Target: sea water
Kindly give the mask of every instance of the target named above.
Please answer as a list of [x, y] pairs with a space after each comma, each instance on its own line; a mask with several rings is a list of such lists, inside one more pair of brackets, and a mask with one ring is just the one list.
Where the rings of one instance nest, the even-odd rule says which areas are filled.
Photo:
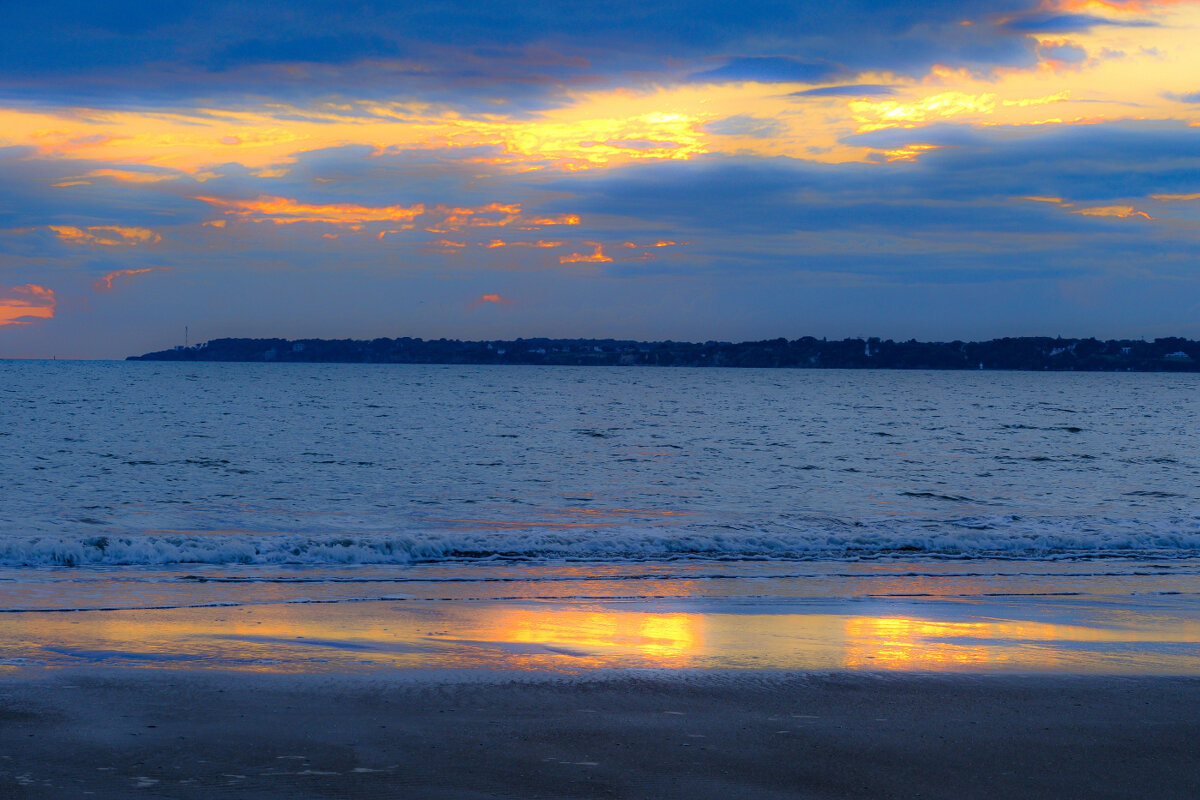
[[[63, 663], [110, 651], [55, 644], [45, 614], [62, 611], [68, 624], [112, 614], [142, 614], [141, 638], [187, 609], [241, 609], [290, 608], [268, 639], [291, 641], [330, 605], [363, 604], [384, 614], [444, 601], [479, 604], [474, 619], [550, 603], [561, 613], [724, 614], [845, 616], [847, 602], [862, 619], [962, 622], [964, 603], [978, 619], [1020, 618], [1029, 625], [1069, 625], [1120, 608], [1174, 621], [1155, 635], [1126, 637], [1134, 650], [1181, 653], [1199, 666], [1195, 605], [1200, 590], [1200, 436], [1196, 431], [1198, 375], [275, 364], [8, 361], [0, 364], [0, 611], [9, 612], [9, 637], [0, 632], [0, 661]], [[570, 635], [588, 625], [554, 622], [539, 644], [586, 650], [614, 637]], [[230, 634], [214, 622], [198, 635], [211, 644]], [[437, 640], [417, 624], [401, 638]], [[38, 648], [19, 646], [33, 629], [42, 633]]]

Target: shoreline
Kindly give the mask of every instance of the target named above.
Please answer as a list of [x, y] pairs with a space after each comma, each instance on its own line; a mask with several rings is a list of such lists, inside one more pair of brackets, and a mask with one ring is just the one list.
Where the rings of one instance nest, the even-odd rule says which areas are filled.
[[840, 368], [928, 369], [966, 371], [1009, 369], [1028, 371], [1077, 371], [1200, 372], [1200, 343], [1177, 337], [1158, 338], [1151, 342], [1124, 339], [1060, 338], [1029, 336], [976, 341], [927, 342], [853, 338], [832, 341], [806, 336], [790, 341], [784, 338], [737, 342], [718, 341], [694, 342], [593, 339], [524, 338], [515, 340], [426, 340], [419, 338], [352, 340], [253, 338], [221, 338], [128, 357], [126, 361], [360, 363], [489, 365], [624, 366], [829, 369]]
[[543, 674], [376, 673], [367, 676], [76, 669], [7, 676], [0, 687], [0, 791], [8, 798], [98, 797], [380, 797], [480, 798], [484, 797], [825, 798], [1195, 797], [1200, 791], [1200, 721], [1192, 712], [1200, 703], [1200, 678], [1074, 675], [956, 675], [917, 673], [618, 671], [573, 678]]

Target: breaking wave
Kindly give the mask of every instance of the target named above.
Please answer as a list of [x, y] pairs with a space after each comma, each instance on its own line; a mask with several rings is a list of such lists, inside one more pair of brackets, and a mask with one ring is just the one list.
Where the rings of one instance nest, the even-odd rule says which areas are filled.
[[949, 521], [884, 520], [867, 523], [832, 520], [804, 526], [781, 522], [768, 530], [742, 530], [727, 526], [698, 526], [694, 529], [615, 528], [559, 533], [540, 530], [317, 533], [255, 532], [220, 533], [204, 532], [138, 533], [80, 536], [54, 534], [8, 535], [0, 544], [0, 566], [149, 566], [179, 564], [244, 565], [318, 565], [584, 561], [588, 562], [707, 561], [773, 560], [782, 561], [856, 561], [882, 559], [973, 559], [1052, 560], [1082, 558], [1170, 559], [1200, 557], [1200, 517], [1153, 522], [1105, 519], [1030, 519], [1009, 515], [993, 517], [970, 517]]

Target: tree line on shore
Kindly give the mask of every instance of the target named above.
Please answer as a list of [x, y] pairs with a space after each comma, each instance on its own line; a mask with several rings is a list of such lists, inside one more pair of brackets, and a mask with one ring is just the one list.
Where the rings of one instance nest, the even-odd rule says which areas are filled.
[[1200, 342], [1176, 337], [1161, 338], [1151, 341], [1012, 337], [979, 342], [927, 342], [853, 338], [840, 340], [818, 339], [810, 336], [793, 340], [779, 339], [742, 342], [648, 342], [607, 339], [529, 339], [478, 341], [409, 338], [360, 340], [222, 338], [198, 345], [133, 356], [128, 360], [185, 361], [389, 363], [784, 368], [988, 369], [1074, 371], [1200, 371]]

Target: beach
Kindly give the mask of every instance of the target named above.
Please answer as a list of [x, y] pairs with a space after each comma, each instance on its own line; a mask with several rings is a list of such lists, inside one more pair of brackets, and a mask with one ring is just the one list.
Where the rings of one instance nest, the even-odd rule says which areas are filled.
[[[1164, 575], [1125, 574], [1109, 563], [1094, 596], [1038, 596], [1039, 580], [1067, 586], [1074, 565], [1030, 576], [1028, 565], [993, 565], [990, 579], [971, 576], [977, 597], [852, 597], [850, 589], [873, 569], [834, 582], [842, 599], [792, 597], [799, 583], [826, 592], [830, 578], [756, 578], [768, 599], [721, 598], [722, 580], [699, 581], [709, 594], [667, 599], [458, 599], [268, 602], [177, 608], [15, 611], [0, 615], [0, 796], [19, 798], [129, 797], [698, 798], [932, 798], [1119, 797], [1194, 798], [1200, 790], [1200, 650], [1194, 601], [1180, 594], [1138, 598], [1129, 588], [1195, 583], [1188, 568]], [[1032, 592], [998, 599], [985, 590], [1017, 581]], [[1127, 588], [1115, 598], [1098, 593], [1107, 580]], [[925, 567], [952, 587], [964, 578]], [[937, 584], [914, 576], [901, 571], [908, 586]], [[598, 593], [606, 582], [587, 579], [581, 589]], [[547, 569], [538, 591], [556, 582]]]
[[1125, 797], [1194, 798], [1200, 791], [1199, 679], [1192, 678], [743, 672], [594, 674], [583, 678], [416, 674], [361, 677], [200, 674], [192, 672], [69, 671], [6, 682], [0, 705], [0, 784], [12, 798], [240, 797], [589, 798], [1012, 798]]
[[149, 797], [713, 798], [1108, 797], [1194, 798], [1200, 794], [1200, 573], [1193, 376], [821, 373], [326, 365], [131, 364], [1, 365], [33, 397], [57, 397], [55, 404], [21, 403], [5, 420], [0, 472], [8, 480], [0, 515], [0, 798]]

